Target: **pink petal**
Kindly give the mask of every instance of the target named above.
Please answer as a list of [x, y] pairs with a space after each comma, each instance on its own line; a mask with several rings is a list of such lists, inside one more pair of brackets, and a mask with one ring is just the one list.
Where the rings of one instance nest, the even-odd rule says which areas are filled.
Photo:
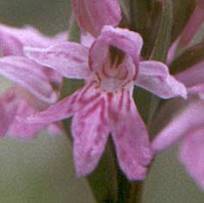
[[56, 43], [66, 42], [69, 38], [69, 32], [67, 31], [63, 31], [58, 33], [51, 39], [53, 39], [53, 43], [56, 42], [54, 43], [58, 42]]
[[177, 96], [181, 96], [185, 98], [187, 97], [187, 92], [185, 86], [181, 83], [177, 81], [174, 77], [170, 75], [168, 71], [168, 67], [164, 64], [160, 62], [154, 61], [144, 61], [139, 63], [139, 72], [138, 77], [136, 81], [136, 85], [148, 90], [157, 95], [160, 97], [167, 99], [170, 98]]
[[70, 117], [76, 112], [82, 108], [82, 106], [86, 105], [91, 104], [92, 100], [98, 97], [99, 94], [95, 92], [95, 91], [92, 84], [88, 84], [81, 89], [77, 91], [70, 96], [63, 99], [55, 104], [51, 106], [46, 110], [31, 116], [30, 116], [26, 119], [28, 123], [50, 123], [62, 120], [66, 118]]
[[59, 98], [60, 90], [61, 86], [62, 88], [63, 77], [58, 73], [52, 69], [45, 67], [43, 67], [43, 73], [45, 74], [53, 88], [57, 93]]
[[[29, 105], [26, 101], [22, 99], [18, 99], [16, 116], [16, 119], [14, 119], [12, 125], [11, 124], [8, 132], [8, 136], [15, 138], [30, 139], [36, 136], [39, 131], [46, 127], [45, 126], [44, 124], [29, 124], [25, 122], [23, 122], [23, 118], [24, 119], [28, 116], [33, 114], [38, 110], [34, 108], [35, 107]], [[20, 117], [21, 119], [21, 120], [19, 119]]]
[[204, 103], [201, 99], [199, 101], [191, 103], [190, 105], [186, 107], [184, 111], [180, 113], [159, 133], [155, 139], [152, 144], [153, 149], [157, 152], [163, 150], [167, 148], [174, 143], [188, 132], [199, 127], [200, 126], [204, 124]]
[[176, 79], [180, 81], [186, 85], [187, 87], [191, 87], [199, 84], [204, 83], [204, 62], [201, 62], [199, 63], [195, 65], [194, 65], [188, 69], [176, 75]]
[[64, 76], [70, 78], [83, 79], [88, 77], [90, 73], [88, 69], [88, 49], [84, 47], [79, 44], [70, 42], [65, 42], [67, 43], [61, 43], [57, 45], [49, 47], [50, 48], [44, 49], [33, 48], [29, 47], [25, 48], [25, 53], [28, 57], [32, 59], [38, 63], [51, 68], [53, 69]]
[[83, 176], [89, 174], [96, 167], [103, 152], [107, 141], [109, 130], [107, 123], [107, 117], [106, 106], [104, 98], [97, 99], [97, 98], [88, 105], [84, 105], [74, 116], [72, 127], [72, 132], [74, 143], [74, 160], [76, 171], [78, 176]]
[[97, 38], [95, 42], [92, 46], [90, 50], [90, 55], [89, 59], [90, 59], [89, 63], [92, 70], [96, 70], [102, 67], [106, 60], [109, 52], [109, 46], [112, 46], [117, 48], [122, 51], [128, 56], [132, 57], [133, 60], [136, 67], [138, 66], [140, 52], [143, 44], [143, 41], [141, 37], [138, 33], [130, 31], [126, 29], [116, 28], [114, 28], [110, 26], [105, 26], [102, 31], [101, 35]]
[[32, 61], [24, 57], [16, 56], [7, 56], [9, 57], [4, 57], [0, 59], [0, 74], [17, 83], [28, 90], [34, 95], [40, 99], [46, 102], [51, 103], [56, 101], [57, 97], [57, 96], [56, 92], [54, 92], [52, 87], [48, 80], [48, 79], [42, 70], [43, 68], [39, 65]]
[[148, 165], [150, 163], [152, 156], [148, 137], [148, 133], [142, 120], [137, 110], [133, 99], [128, 91], [123, 90], [123, 91], [117, 94], [108, 94], [109, 106], [109, 115], [112, 135], [115, 144], [120, 167], [130, 180], [141, 180], [145, 177]]
[[204, 83], [202, 83], [202, 84], [194, 86], [190, 88], [188, 88], [188, 93], [193, 94], [198, 94], [201, 99], [204, 99]]
[[166, 64], [169, 65], [172, 63], [175, 58], [177, 49], [178, 48], [178, 44], [180, 39], [179, 37], [176, 41], [174, 41], [170, 48], [169, 48], [167, 56]]
[[188, 23], [183, 31], [182, 36], [181, 34], [180, 42], [179, 42], [182, 47], [184, 47], [189, 44], [201, 26], [204, 20], [204, 10], [203, 3], [202, 1], [198, 1], [200, 2], [200, 5], [196, 7], [188, 22]]
[[202, 188], [200, 189], [204, 189], [204, 128], [202, 127], [200, 127], [188, 132], [183, 140], [182, 144], [180, 147], [180, 158], [185, 167], [188, 172], [199, 186]]
[[58, 121], [71, 117], [76, 110], [75, 109], [77, 105], [75, 104], [78, 94], [78, 92], [76, 92], [76, 93], [70, 96], [65, 98], [53, 105], [52, 105], [44, 111], [40, 112], [30, 116], [26, 119], [26, 122], [33, 124], [38, 123], [50, 123]]
[[[60, 38], [59, 39], [57, 35], [55, 39], [53, 36], [53, 38], [46, 36], [41, 33], [35, 28], [30, 26], [26, 26], [21, 28], [17, 28], [1, 24], [0, 27], [0, 33], [11, 37], [21, 42], [24, 46], [39, 47], [44, 48], [42, 47], [47, 47], [53, 44], [58, 42], [59, 40], [62, 41], [60, 36]], [[8, 41], [6, 45], [11, 46]], [[64, 39], [63, 41], [65, 41]]]
[[0, 56], [17, 55], [23, 55], [23, 45], [16, 37], [9, 34], [5, 32], [1, 28], [0, 26]]
[[82, 45], [88, 48], [91, 47], [95, 40], [95, 38], [90, 34], [86, 32], [81, 32], [81, 34], [80, 41]]
[[61, 126], [60, 123], [51, 123], [53, 124], [50, 124], [47, 126], [47, 130], [49, 135], [54, 137], [55, 136], [62, 135], [64, 132], [62, 124]]
[[16, 111], [17, 107], [16, 98], [14, 93], [12, 89], [9, 89], [11, 90], [7, 90], [2, 96], [1, 94], [0, 101], [0, 113], [1, 117], [0, 122], [0, 137], [5, 135], [7, 132], [10, 126], [11, 126], [16, 115]]
[[72, 0], [72, 5], [74, 12], [76, 18], [81, 28], [95, 36], [99, 34], [101, 30], [104, 25], [110, 25], [114, 26], [118, 25], [121, 19], [121, 13], [120, 6], [118, 0], [105, 0], [101, 1], [95, 0]]

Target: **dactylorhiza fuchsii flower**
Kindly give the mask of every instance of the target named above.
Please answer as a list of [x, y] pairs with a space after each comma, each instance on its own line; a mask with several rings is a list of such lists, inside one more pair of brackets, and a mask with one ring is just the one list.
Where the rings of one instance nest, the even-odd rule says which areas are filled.
[[151, 160], [152, 154], [148, 137], [148, 133], [135, 105], [134, 101], [132, 97], [134, 85], [142, 87], [163, 98], [169, 98], [177, 96], [186, 97], [186, 90], [183, 84], [179, 83], [168, 73], [168, 69], [165, 64], [155, 61], [140, 61], [140, 54], [143, 43], [141, 36], [137, 33], [125, 29], [117, 28], [110, 26], [104, 26], [100, 34], [95, 40], [90, 48], [88, 48], [80, 44], [71, 42], [62, 43], [43, 49], [27, 48], [25, 51], [26, 55], [36, 62], [53, 69], [60, 73], [66, 78], [85, 79], [85, 85], [71, 96], [65, 98], [42, 112], [32, 116], [27, 119], [30, 123], [51, 123], [73, 116], [72, 128], [74, 157], [76, 169], [78, 175], [87, 175], [95, 168], [104, 150], [109, 134], [111, 134], [115, 146], [120, 167], [130, 180], [140, 180], [144, 178], [146, 173], [147, 167]]
[[[157, 153], [161, 151], [166, 149], [177, 142], [177, 141], [181, 141], [180, 148], [180, 154], [179, 158], [185, 167], [188, 172], [202, 189], [204, 188], [204, 158], [203, 160], [204, 154], [204, 126], [204, 119], [203, 115], [204, 111], [204, 74], [203, 70], [204, 65], [204, 61], [202, 61], [175, 75], [176, 79], [184, 84], [187, 88], [188, 94], [190, 99], [189, 103], [185, 109], [174, 118], [157, 136], [153, 142], [152, 146], [154, 151]], [[174, 59], [176, 50], [180, 47], [178, 45], [181, 40], [186, 42], [187, 46], [189, 42], [193, 38], [195, 33], [192, 29], [198, 29], [202, 22], [204, 18], [203, 11], [204, 5], [204, 1], [198, 1], [198, 4], [194, 12], [186, 26], [183, 32], [181, 37], [174, 43], [169, 51], [169, 58], [168, 63], [171, 63]], [[196, 100], [191, 98], [197, 96], [198, 96]], [[195, 22], [196, 27], [192, 26]]]
[[[203, 69], [204, 65], [204, 61], [202, 61], [175, 75], [176, 79], [184, 84], [187, 88], [189, 100], [187, 105], [182, 112], [178, 113], [175, 118], [164, 127], [159, 133], [154, 140], [152, 144], [153, 152], [158, 153], [168, 148], [177, 142], [180, 142], [179, 148], [180, 150], [179, 154], [179, 158], [189, 174], [193, 178], [200, 188], [204, 189], [204, 148], [204, 116], [204, 73]], [[169, 51], [168, 58], [168, 65], [174, 60], [176, 53], [177, 49], [182, 48], [186, 48], [194, 36], [196, 32], [199, 28], [204, 19], [203, 11], [204, 7], [204, 1], [200, 0], [197, 5], [182, 34], [177, 40], [171, 47]], [[183, 45], [180, 48], [179, 45]]]
[[177, 116], [163, 129], [159, 133], [156, 137], [152, 144], [153, 150], [157, 153], [168, 148], [172, 145], [179, 141], [181, 142], [179, 147], [180, 149], [179, 158], [185, 167], [187, 171], [201, 188], [204, 189], [204, 133], [204, 96], [204, 71], [203, 73], [204, 62], [201, 62], [186, 70], [176, 75], [176, 78], [184, 83], [187, 87], [189, 98], [199, 96], [198, 98], [191, 99], [191, 100], [181, 113], [177, 114]]
[[190, 174], [197, 184], [203, 189], [204, 187], [204, 176], [203, 172], [204, 168], [204, 118], [204, 100], [196, 100], [187, 106], [184, 111], [177, 116], [161, 131], [153, 142], [152, 146], [155, 152], [159, 152], [169, 147], [174, 144], [178, 141], [180, 141], [179, 149], [180, 148], [179, 158], [189, 174]]
[[[59, 88], [62, 79], [60, 75], [55, 72], [40, 65], [24, 56], [23, 49], [24, 46], [39, 47], [47, 47], [51, 45], [64, 40], [64, 36], [52, 38], [46, 37], [32, 27], [25, 27], [20, 29], [2, 25], [0, 25], [0, 74], [13, 82], [13, 86], [7, 90], [0, 97], [1, 118], [0, 121], [0, 136], [4, 136], [6, 134], [9, 136], [21, 138], [30, 138], [36, 135], [45, 125], [39, 124], [27, 124], [22, 121], [19, 121], [18, 117], [24, 118], [31, 114], [46, 108], [57, 100], [58, 96], [57, 88]], [[59, 127], [55, 124], [50, 124], [48, 127], [53, 134], [59, 132]]]
[[[85, 47], [79, 44], [70, 42], [64, 43], [45, 49], [37, 49], [27, 48], [25, 52], [27, 56], [39, 63], [55, 70], [68, 78], [83, 79], [86, 81], [84, 87], [65, 99], [50, 107], [45, 111], [35, 115], [27, 120], [32, 123], [48, 123], [58, 121], [73, 116], [72, 131], [74, 150], [74, 156], [77, 173], [79, 175], [85, 175], [91, 172], [96, 166], [104, 150], [109, 134], [111, 133], [115, 145], [120, 166], [130, 180], [144, 179], [147, 167], [152, 157], [147, 132], [143, 122], [138, 113], [132, 97], [133, 86], [136, 84], [151, 91], [164, 98], [168, 98], [180, 95], [186, 97], [186, 92], [185, 87], [168, 74], [168, 70], [166, 66], [160, 62], [150, 61], [140, 62], [140, 53], [142, 46], [142, 39], [139, 34], [120, 28], [116, 29], [111, 26], [118, 26], [121, 19], [120, 7], [117, 0], [107, 1], [89, 1], [85, 0], [81, 1], [73, 0], [72, 2], [74, 12], [81, 29], [98, 38], [89, 40]], [[101, 9], [104, 11], [102, 14]]]

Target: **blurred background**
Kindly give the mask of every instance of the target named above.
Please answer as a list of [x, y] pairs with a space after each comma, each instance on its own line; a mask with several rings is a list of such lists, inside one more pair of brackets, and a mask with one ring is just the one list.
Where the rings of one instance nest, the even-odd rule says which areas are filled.
[[[90, 203], [94, 202], [87, 184], [84, 178], [76, 179], [74, 172], [70, 144], [65, 136], [61, 135], [55, 137], [51, 137], [43, 132], [37, 139], [27, 142], [18, 141], [5, 138], [0, 140], [0, 203]], [[204, 193], [201, 193], [197, 187], [192, 181], [190, 177], [185, 173], [184, 169], [177, 160], [176, 147], [157, 157], [154, 163], [145, 185], [144, 198], [144, 203], [204, 203]], [[41, 31], [50, 35], [66, 29], [68, 26], [68, 21], [70, 14], [69, 0], [0, 0], [0, 23], [4, 23], [9, 25], [18, 26], [30, 24], [40, 29]], [[5, 79], [1, 78], [0, 90], [3, 91], [9, 84]]]

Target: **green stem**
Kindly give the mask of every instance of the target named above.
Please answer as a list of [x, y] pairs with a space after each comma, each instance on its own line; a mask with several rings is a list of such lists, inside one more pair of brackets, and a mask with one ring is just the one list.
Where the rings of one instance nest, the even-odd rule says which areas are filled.
[[160, 99], [156, 96], [155, 95], [151, 95], [151, 97], [149, 107], [149, 111], [148, 116], [147, 125], [150, 131], [150, 127], [156, 111], [157, 111], [158, 108], [160, 103]]
[[118, 199], [117, 203], [125, 203], [128, 196], [130, 184], [129, 182], [118, 167], [117, 172], [118, 188]]
[[92, 172], [88, 178], [88, 181], [94, 195], [98, 203], [116, 203], [118, 198], [118, 188], [117, 175], [116, 162], [113, 149], [112, 147], [112, 143], [109, 141], [103, 156], [99, 163], [98, 167]]
[[142, 202], [143, 186], [143, 182], [132, 182], [128, 181], [124, 175], [122, 174], [120, 170], [118, 172], [118, 199], [117, 203], [140, 203]]
[[[102, 158], [99, 163], [97, 168], [88, 176], [86, 177], [94, 198], [97, 203], [117, 203], [118, 195], [118, 190], [117, 173], [115, 157], [113, 153], [112, 145], [108, 142], [106, 149]], [[72, 143], [72, 139], [70, 135], [70, 120], [65, 120], [63, 121], [64, 131], [68, 138], [71, 143]], [[124, 202], [119, 201], [122, 203]]]
[[127, 203], [140, 203], [142, 202], [143, 186], [143, 182], [138, 182], [136, 183], [131, 183], [130, 189], [129, 192], [129, 200], [128, 198]]
[[69, 25], [69, 34], [68, 38], [70, 41], [79, 42], [80, 40], [80, 30], [77, 24], [73, 14], [72, 14], [70, 18]]

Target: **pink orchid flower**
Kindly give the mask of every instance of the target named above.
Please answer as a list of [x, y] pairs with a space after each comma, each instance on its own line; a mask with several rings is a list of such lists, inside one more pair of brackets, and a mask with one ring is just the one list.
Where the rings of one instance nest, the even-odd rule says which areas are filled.
[[[47, 47], [58, 42], [63, 41], [63, 37], [48, 38], [32, 27], [26, 27], [21, 29], [0, 25], [0, 55], [2, 56], [0, 59], [0, 74], [13, 82], [14, 82], [13, 86], [2, 95], [0, 97], [1, 115], [0, 136], [4, 136], [6, 132], [10, 136], [20, 138], [30, 138], [36, 135], [39, 130], [43, 129], [46, 125], [28, 124], [18, 120], [17, 117], [24, 118], [31, 114], [35, 113], [44, 109], [57, 100], [58, 96], [58, 92], [56, 91], [56, 87], [59, 87], [61, 82], [61, 76], [55, 72], [36, 63], [25, 57], [23, 51], [23, 46], [38, 47]], [[59, 129], [59, 127], [54, 124], [50, 124], [47, 129]]]
[[190, 102], [190, 103], [181, 114], [178, 114], [177, 118], [173, 119], [159, 134], [156, 138], [153, 143], [153, 147], [156, 151], [160, 151], [165, 149], [176, 142], [181, 137], [185, 137], [185, 134], [189, 131], [193, 132], [193, 129], [195, 129], [200, 126], [201, 126], [204, 121], [204, 120], [202, 116], [202, 112], [204, 109], [203, 95], [204, 93], [204, 74], [203, 70], [204, 62], [201, 62], [182, 72], [176, 75], [177, 80], [182, 82], [187, 88], [188, 93], [189, 97], [198, 95], [200, 97], [195, 100], [194, 98], [193, 102]]
[[134, 180], [143, 179], [152, 156], [147, 133], [145, 126], [137, 111], [132, 95], [133, 88], [135, 84], [147, 89], [164, 98], [169, 98], [180, 95], [186, 97], [186, 91], [184, 86], [169, 75], [168, 69], [164, 64], [154, 61], [139, 61], [142, 44], [142, 39], [139, 34], [123, 29], [115, 29], [111, 26], [117, 26], [121, 19], [121, 13], [119, 4], [117, 0], [106, 1], [82, 0], [73, 0], [72, 2], [77, 20], [81, 28], [98, 38], [89, 37], [89, 41], [82, 39], [82, 43], [87, 42], [86, 47], [76, 43], [64, 43], [45, 49], [37, 49], [27, 48], [26, 51], [27, 56], [39, 63], [55, 70], [68, 78], [85, 79], [86, 83], [84, 87], [68, 97], [44, 111], [28, 119], [32, 123], [48, 123], [58, 121], [69, 117], [74, 116], [72, 124], [72, 132], [74, 143], [74, 156], [77, 173], [79, 175], [85, 175], [91, 172], [96, 166], [103, 152], [110, 132], [115, 144], [120, 166], [130, 180]]
[[204, 133], [204, 77], [204, 63], [203, 61], [176, 75], [175, 77], [184, 84], [186, 85], [189, 96], [198, 95], [200, 98], [195, 99], [184, 109], [182, 113], [178, 114], [157, 136], [153, 142], [152, 145], [153, 150], [157, 153], [168, 148], [169, 147], [179, 141], [181, 141], [180, 147], [180, 154], [179, 158], [185, 167], [187, 171], [200, 187], [204, 189]]
[[[201, 188], [204, 189], [204, 158], [203, 160], [204, 154], [204, 126], [203, 128], [204, 122], [204, 100], [203, 102], [204, 96], [204, 61], [201, 61], [186, 70], [175, 75], [175, 78], [186, 86], [189, 97], [197, 95], [200, 97], [195, 100], [189, 102], [191, 103], [184, 109], [182, 113], [178, 114], [165, 128], [161, 130], [153, 142], [152, 145], [153, 150], [157, 153], [161, 151], [166, 149], [177, 142], [177, 141], [181, 141], [180, 150], [180, 154], [179, 158], [185, 167], [187, 171]], [[194, 12], [182, 34], [183, 40], [187, 42], [191, 39], [195, 33], [194, 30], [197, 31], [198, 26], [200, 26], [203, 21], [204, 17], [203, 13], [204, 5], [204, 1], [200, 0]], [[169, 51], [169, 59], [168, 63], [172, 62], [175, 56], [176, 49], [178, 48], [178, 44], [180, 39], [180, 36], [175, 43], [174, 43]]]
[[157, 153], [162, 151], [166, 149], [177, 142], [180, 141], [179, 149], [180, 148], [179, 158], [189, 174], [202, 189], [204, 189], [204, 172], [203, 174], [204, 168], [204, 100], [196, 100], [188, 105], [183, 112], [179, 114], [163, 129], [161, 131], [157, 136], [153, 142], [152, 145], [153, 150]]
[[63, 43], [44, 49], [27, 48], [25, 51], [27, 56], [39, 63], [55, 70], [68, 78], [81, 79], [85, 79], [85, 85], [72, 95], [49, 107], [47, 110], [32, 116], [27, 119], [30, 123], [46, 123], [55, 122], [73, 116], [72, 129], [74, 157], [77, 174], [80, 176], [89, 174], [96, 166], [103, 152], [110, 132], [115, 145], [120, 167], [130, 180], [140, 180], [144, 178], [146, 173], [147, 167], [151, 160], [152, 154], [148, 138], [148, 133], [135, 105], [134, 101], [132, 97], [134, 85], [142, 87], [163, 98], [169, 98], [177, 96], [186, 97], [186, 90], [183, 84], [176, 81], [173, 77], [169, 75], [167, 66], [161, 62], [155, 61], [140, 61], [140, 54], [143, 43], [141, 36], [137, 33], [125, 29], [117, 28], [110, 26], [104, 26], [100, 34], [95, 40], [90, 49], [78, 43], [69, 42]]

